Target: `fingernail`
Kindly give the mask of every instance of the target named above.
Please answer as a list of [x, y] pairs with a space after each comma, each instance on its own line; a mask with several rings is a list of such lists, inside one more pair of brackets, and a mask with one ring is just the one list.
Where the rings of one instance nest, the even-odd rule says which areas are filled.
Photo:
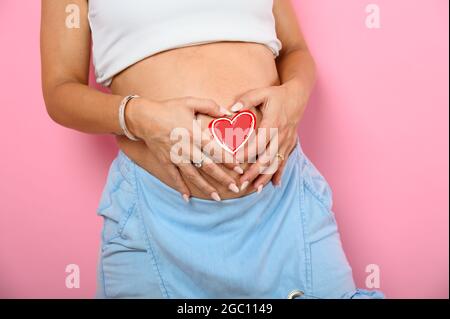
[[239, 102], [235, 104], [231, 107], [231, 111], [233, 112], [237, 112], [241, 110], [244, 106], [241, 102]]
[[235, 193], [239, 193], [239, 189], [236, 184], [232, 183], [231, 183], [228, 188], [233, 192]]
[[261, 191], [263, 190], [263, 185], [259, 185], [257, 189], [257, 192], [258, 194], [262, 192]]
[[241, 191], [245, 190], [248, 186], [249, 185], [249, 181], [244, 181], [241, 186], [241, 190], [240, 188]]
[[190, 202], [190, 198], [189, 195], [185, 194], [182, 195], [182, 196], [185, 202], [188, 203]]
[[216, 201], [219, 202], [221, 201], [221, 199], [218, 193], [217, 192], [213, 192], [212, 194], [211, 192], [211, 198]]
[[227, 109], [221, 106], [220, 109], [220, 111], [222, 114], [230, 116], [234, 114]]
[[239, 166], [235, 166], [233, 170], [237, 173], [241, 175], [244, 173], [243, 169]]

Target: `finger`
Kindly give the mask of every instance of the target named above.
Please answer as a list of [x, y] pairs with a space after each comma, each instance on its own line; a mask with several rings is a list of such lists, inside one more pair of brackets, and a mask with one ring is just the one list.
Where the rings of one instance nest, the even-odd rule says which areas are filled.
[[180, 172], [176, 166], [172, 164], [170, 164], [166, 166], [166, 170], [174, 182], [174, 188], [182, 195], [183, 199], [187, 202], [189, 202], [189, 201], [191, 194], [189, 189], [183, 179], [180, 173]]
[[236, 103], [231, 107], [231, 111], [234, 112], [238, 112], [244, 109], [247, 109], [252, 107], [256, 107], [261, 105], [264, 104], [267, 98], [267, 90], [265, 89], [255, 89], [249, 91], [242, 95], [238, 98]]
[[277, 171], [272, 177], [272, 183], [276, 186], [281, 186], [281, 179], [284, 172], [284, 171], [286, 164], [286, 160], [283, 160]]
[[254, 163], [256, 160], [258, 154], [257, 149], [258, 130], [256, 130], [256, 131], [252, 133], [247, 142], [247, 145], [239, 149], [235, 154], [235, 158], [238, 162], [243, 163], [247, 162], [250, 163]]
[[189, 107], [193, 109], [195, 113], [200, 113], [209, 115], [214, 117], [229, 116], [233, 114], [224, 108], [219, 106], [214, 100], [208, 99], [202, 99], [191, 97], [185, 98], [185, 104]]
[[[265, 169], [259, 177], [257, 177], [254, 183], [254, 187], [258, 190], [258, 194], [262, 189], [271, 179], [273, 182], [274, 175], [278, 174], [282, 174], [283, 171], [286, 164], [286, 158], [281, 159], [277, 155], [279, 154], [287, 154], [291, 153], [287, 150], [291, 147], [289, 146], [285, 146], [280, 149], [278, 153], [275, 154], [276, 156], [273, 158], [269, 167]], [[281, 186], [281, 180], [278, 184], [274, 183], [272, 184], [276, 187]]]
[[234, 179], [223, 170], [209, 157], [203, 153], [201, 149], [194, 145], [194, 153], [193, 162], [202, 164], [200, 168], [204, 173], [210, 176], [220, 183], [227, 187], [230, 190], [236, 193], [239, 193], [239, 189], [235, 183]]
[[[196, 145], [201, 148], [204, 154], [209, 157], [216, 163], [220, 163], [227, 168], [234, 171], [239, 174], [243, 174], [243, 170], [240, 166], [239, 163], [233, 155], [225, 151], [217, 142], [212, 135], [209, 130], [204, 130], [201, 134], [201, 141], [200, 145]], [[195, 123], [196, 129], [201, 133], [201, 128], [199, 123]]]
[[264, 119], [261, 122], [260, 127], [257, 129], [256, 134], [251, 137], [248, 142], [247, 147], [239, 150], [236, 154], [236, 159], [240, 162], [247, 162], [254, 163], [257, 157], [261, 155], [266, 149], [268, 145], [273, 139], [278, 137], [278, 130], [272, 120], [262, 118]]
[[[240, 180], [241, 182], [241, 191], [247, 187], [260, 175], [264, 173], [267, 174], [274, 174], [277, 168], [272, 165], [277, 160], [276, 155], [278, 152], [278, 143], [276, 140], [274, 143], [270, 143], [265, 151], [259, 156], [257, 161], [253, 164], [250, 167], [243, 175]], [[276, 165], [279, 163], [275, 163]]]
[[195, 185], [198, 189], [216, 201], [222, 201], [217, 191], [213, 186], [208, 183], [194, 166], [190, 164], [183, 164], [178, 166], [179, 169], [184, 179], [190, 182]]
[[281, 153], [286, 157], [285, 159], [280, 166], [280, 167], [277, 172], [273, 175], [272, 179], [272, 183], [277, 186], [281, 186], [282, 178], [283, 174], [287, 161], [287, 157], [289, 157], [296, 145], [296, 138], [295, 141], [286, 149], [285, 153]]
[[213, 178], [217, 181], [225, 186], [231, 191], [235, 193], [239, 193], [239, 189], [236, 184], [233, 178], [230, 176], [215, 163], [210, 159], [205, 159], [204, 163], [200, 169], [206, 174]]
[[[260, 193], [265, 185], [270, 182], [270, 181], [273, 177], [274, 173], [269, 173], [263, 172], [262, 174], [257, 177], [253, 185], [259, 194]], [[279, 160], [275, 160], [267, 170], [271, 172], [276, 171], [280, 168], [280, 164]]]

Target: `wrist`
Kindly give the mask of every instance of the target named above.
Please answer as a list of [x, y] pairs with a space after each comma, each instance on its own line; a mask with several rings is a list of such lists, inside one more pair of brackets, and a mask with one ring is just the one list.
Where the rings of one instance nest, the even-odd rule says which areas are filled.
[[143, 125], [146, 121], [145, 120], [148, 101], [143, 98], [135, 98], [129, 101], [125, 111], [125, 120], [127, 127], [131, 134], [142, 140], [145, 135], [145, 126]]
[[309, 91], [305, 90], [300, 80], [296, 78], [293, 79], [286, 82], [282, 85], [285, 89], [287, 93], [288, 99], [291, 102], [286, 104], [291, 106], [292, 116], [292, 120], [295, 120], [295, 125], [297, 125], [303, 114], [305, 108], [307, 104], [309, 97]]
[[282, 84], [282, 88], [283, 86], [287, 91], [289, 96], [297, 100], [298, 101], [303, 101], [307, 99], [307, 95], [302, 85], [300, 80], [298, 78], [294, 78]]

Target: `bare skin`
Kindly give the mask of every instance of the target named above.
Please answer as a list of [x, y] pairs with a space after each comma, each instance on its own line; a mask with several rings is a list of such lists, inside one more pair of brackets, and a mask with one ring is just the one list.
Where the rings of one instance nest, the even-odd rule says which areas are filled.
[[[161, 101], [173, 99], [182, 96], [199, 96], [213, 100], [220, 105], [229, 109], [240, 95], [256, 87], [266, 87], [278, 83], [278, 76], [273, 55], [265, 46], [255, 44], [233, 43], [215, 43], [169, 51], [138, 63], [115, 78], [111, 87], [113, 92], [120, 95], [125, 95], [129, 92], [135, 92], [141, 96], [151, 100]], [[145, 143], [132, 143], [123, 137], [118, 139], [121, 149], [137, 163], [165, 183], [173, 187], [171, 176], [158, 165], [158, 157], [148, 152]], [[230, 180], [225, 183], [221, 183], [224, 178], [215, 179], [206, 174], [202, 170], [198, 171], [206, 181], [219, 193], [221, 198], [229, 198], [242, 196], [255, 189], [249, 188], [242, 192], [234, 193], [227, 187], [231, 182], [240, 187], [239, 174], [219, 164]], [[194, 197], [205, 197], [204, 192], [198, 188], [191, 178], [184, 178]], [[213, 117], [203, 114], [198, 114], [196, 118], [201, 121], [202, 130], [206, 130]], [[176, 74], [169, 81], [160, 81], [160, 74]], [[253, 112], [257, 114], [258, 124], [261, 119], [261, 113], [258, 108], [252, 107]], [[249, 164], [241, 164], [241, 169], [246, 170]], [[140, 107], [138, 99], [135, 103], [136, 108]], [[213, 191], [212, 188], [207, 194]]]
[[[184, 127], [192, 129], [192, 119], [200, 119], [204, 129], [214, 117], [227, 116], [232, 105], [238, 102], [258, 115], [258, 126], [279, 128], [279, 152], [287, 157], [295, 145], [297, 126], [301, 118], [313, 86], [315, 74], [314, 64], [299, 28], [291, 4], [285, 0], [274, 0], [274, 9], [278, 35], [284, 46], [279, 58], [275, 60], [270, 50], [263, 45], [252, 43], [216, 43], [170, 50], [145, 59], [122, 72], [114, 78], [111, 86], [112, 94], [104, 94], [88, 87], [88, 74], [90, 55], [90, 33], [87, 17], [87, 0], [43, 0], [41, 38], [43, 91], [48, 112], [55, 121], [67, 127], [90, 133], [115, 133], [120, 148], [140, 166], [177, 191], [187, 200], [190, 196], [216, 200], [239, 197], [255, 191], [271, 181], [275, 184], [280, 184], [285, 161], [281, 162], [275, 174], [261, 174], [261, 163], [230, 163], [225, 165], [208, 160], [200, 170], [189, 164], [175, 164], [170, 161], [169, 150], [173, 143], [167, 138], [173, 128]], [[127, 108], [126, 121], [131, 131], [143, 141], [136, 143], [123, 137], [118, 121], [118, 107], [123, 97], [130, 94], [139, 94], [142, 98], [131, 101]], [[63, 22], [66, 16], [65, 8], [70, 2], [80, 6], [82, 17], [81, 29], [67, 29]], [[241, 157], [247, 159], [247, 153]]]

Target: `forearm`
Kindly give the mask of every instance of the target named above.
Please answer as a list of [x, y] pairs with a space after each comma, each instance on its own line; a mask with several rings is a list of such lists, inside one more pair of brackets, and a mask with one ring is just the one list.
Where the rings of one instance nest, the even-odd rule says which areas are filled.
[[290, 87], [294, 93], [302, 102], [306, 102], [309, 98], [314, 86], [316, 77], [316, 69], [314, 60], [310, 53], [307, 49], [296, 49], [281, 56], [277, 61], [277, 65], [280, 78], [281, 84]]
[[66, 82], [44, 90], [44, 96], [48, 113], [54, 121], [66, 127], [88, 133], [95, 133], [99, 134], [112, 133], [121, 134], [122, 131], [119, 125], [118, 116], [118, 111], [120, 103], [123, 97], [100, 92], [81, 83], [73, 82]]

